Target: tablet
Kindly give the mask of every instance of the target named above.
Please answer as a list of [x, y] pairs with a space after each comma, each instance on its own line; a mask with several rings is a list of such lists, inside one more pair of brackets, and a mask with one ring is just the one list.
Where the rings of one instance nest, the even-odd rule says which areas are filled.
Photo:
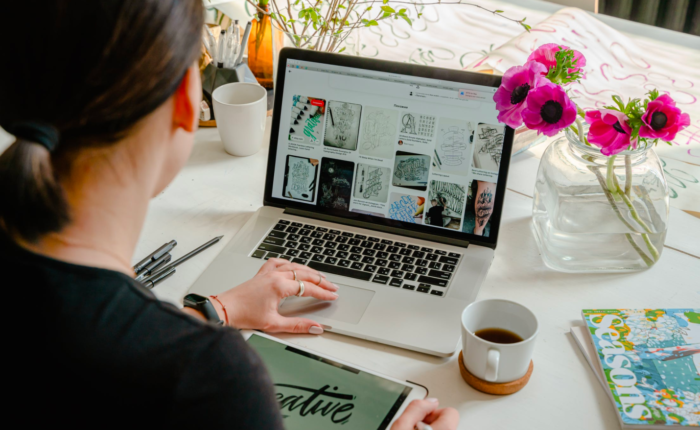
[[260, 355], [270, 374], [275, 387], [275, 392], [287, 430], [326, 430], [330, 429], [357, 430], [387, 429], [402, 412], [411, 400], [426, 398], [427, 388], [412, 383], [395, 379], [285, 342], [267, 335], [255, 332], [243, 332], [244, 336], [252, 348]]

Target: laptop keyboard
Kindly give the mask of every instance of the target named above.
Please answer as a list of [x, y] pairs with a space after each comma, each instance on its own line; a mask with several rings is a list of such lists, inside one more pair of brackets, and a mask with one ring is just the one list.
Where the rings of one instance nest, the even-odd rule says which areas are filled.
[[313, 268], [321, 272], [333, 274], [436, 296], [444, 296], [462, 254], [442, 250], [403, 243], [364, 235], [281, 219], [268, 233], [256, 250], [252, 252], [251, 257], [262, 259], [281, 258]]

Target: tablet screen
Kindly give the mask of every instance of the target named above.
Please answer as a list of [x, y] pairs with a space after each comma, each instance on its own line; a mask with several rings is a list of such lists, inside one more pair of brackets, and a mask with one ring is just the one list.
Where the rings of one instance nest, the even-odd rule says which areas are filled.
[[248, 341], [262, 358], [274, 382], [276, 396], [280, 405], [286, 430], [324, 430], [333, 429], [352, 430], [385, 429], [389, 424], [410, 392], [411, 387], [371, 374], [257, 335], [252, 334]]

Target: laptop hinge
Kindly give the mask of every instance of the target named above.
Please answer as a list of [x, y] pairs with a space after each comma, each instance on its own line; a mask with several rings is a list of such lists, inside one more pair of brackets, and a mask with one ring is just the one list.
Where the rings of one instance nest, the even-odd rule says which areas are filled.
[[286, 207], [284, 211], [287, 214], [309, 218], [362, 228], [424, 240], [467, 248], [470, 241], [433, 235], [425, 233], [412, 231], [396, 227], [387, 226], [364, 221], [349, 219], [341, 217], [325, 214], [307, 211], [299, 209]]

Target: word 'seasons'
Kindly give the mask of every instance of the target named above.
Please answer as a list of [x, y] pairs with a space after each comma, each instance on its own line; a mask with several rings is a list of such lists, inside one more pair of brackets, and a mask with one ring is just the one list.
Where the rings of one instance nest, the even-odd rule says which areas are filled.
[[[324, 417], [329, 416], [330, 421], [335, 424], [346, 424], [352, 416], [350, 411], [354, 409], [355, 405], [351, 402], [355, 400], [355, 395], [327, 392], [331, 385], [326, 385], [318, 389], [314, 389], [305, 387], [286, 384], [275, 384], [276, 387], [292, 389], [292, 390], [311, 393], [306, 399], [302, 394], [297, 395], [293, 394], [285, 396], [283, 393], [277, 392], [276, 397], [279, 402], [282, 411], [294, 412], [298, 410], [299, 416], [304, 417], [319, 414]], [[333, 390], [338, 390], [338, 387], [333, 387]]]
[[604, 356], [604, 361], [611, 369], [609, 375], [610, 379], [615, 385], [615, 391], [622, 405], [623, 412], [632, 419], [643, 420], [651, 418], [652, 414], [650, 410], [645, 404], [645, 398], [641, 392], [636, 386], [637, 380], [635, 373], [630, 370], [631, 362], [625, 354], [625, 346], [619, 341], [620, 333], [611, 327], [624, 327], [624, 322], [620, 316], [608, 314], [602, 317], [599, 322], [595, 323], [595, 317], [601, 317], [597, 315], [590, 315], [590, 322], [596, 327], [595, 335], [599, 340], [599, 346], [603, 348], [601, 352]]

